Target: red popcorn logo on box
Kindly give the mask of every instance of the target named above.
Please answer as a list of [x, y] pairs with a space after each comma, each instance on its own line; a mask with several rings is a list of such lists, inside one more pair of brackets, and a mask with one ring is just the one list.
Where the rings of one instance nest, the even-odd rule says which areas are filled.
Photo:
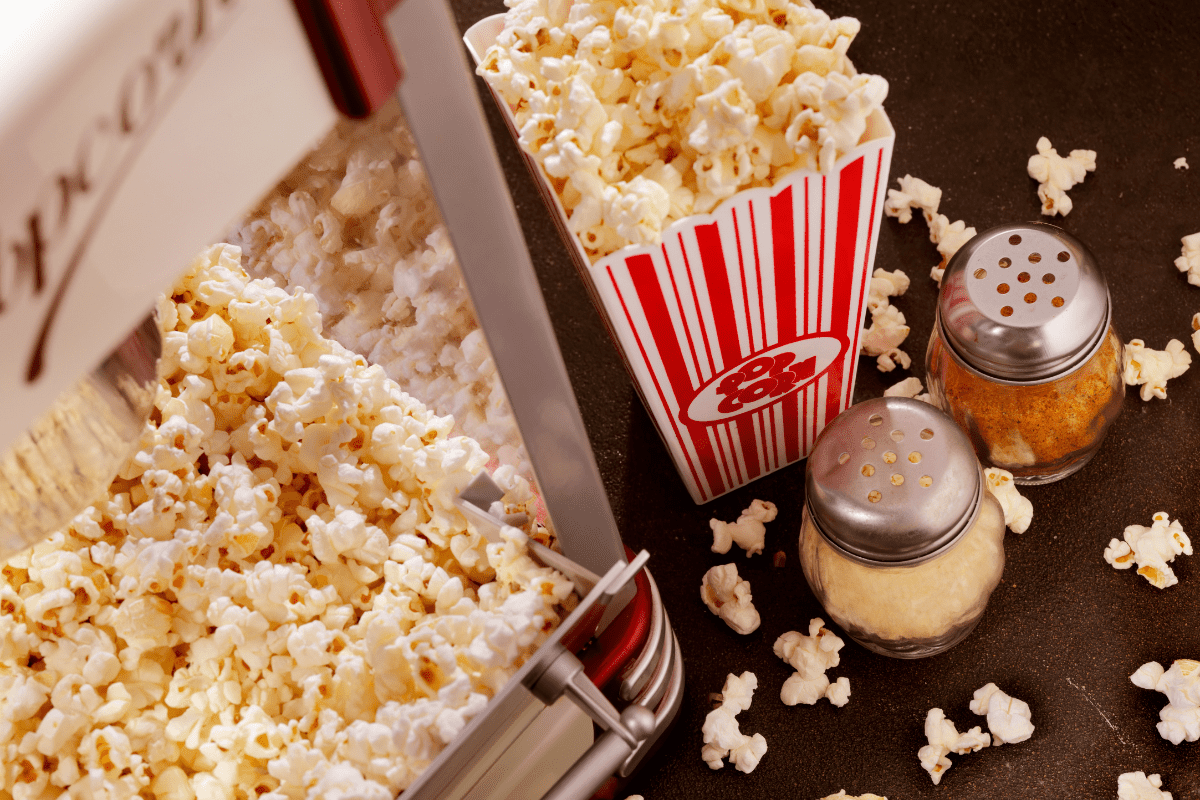
[[625, 248], [593, 264], [587, 272], [643, 399], [694, 500], [702, 503], [807, 456], [820, 430], [850, 403], [892, 142], [885, 117], [879, 122], [889, 135], [872, 140], [843, 157], [832, 175], [796, 172], [771, 188], [748, 190], [731, 197], [712, 214], [689, 217], [668, 228], [659, 247]]

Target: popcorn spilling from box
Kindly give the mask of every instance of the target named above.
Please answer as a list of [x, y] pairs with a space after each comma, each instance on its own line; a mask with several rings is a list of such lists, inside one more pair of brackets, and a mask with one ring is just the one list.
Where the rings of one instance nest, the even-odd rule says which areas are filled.
[[1047, 137], [1040, 137], [1036, 144], [1037, 153], [1029, 158], [1027, 169], [1029, 177], [1039, 182], [1037, 193], [1042, 205], [1041, 214], [1052, 216], [1058, 214], [1065, 216], [1073, 209], [1073, 202], [1066, 192], [1083, 181], [1087, 173], [1096, 170], [1096, 152], [1091, 150], [1072, 150], [1067, 157], [1059, 156]]
[[830, 173], [837, 158], [857, 146], [867, 129], [867, 118], [884, 103], [888, 83], [878, 76], [858, 74], [846, 53], [860, 26], [854, 18], [832, 19], [807, 1], [722, 4], [714, 0], [587, 2], [509, 0], [504, 29], [482, 58], [478, 71], [511, 109], [521, 144], [549, 179], [568, 214], [570, 228], [593, 261], [627, 245], [656, 244], [665, 225], [692, 214], [706, 213], [741, 189], [771, 185], [787, 173], [803, 168]]
[[103, 497], [58, 533], [0, 567], [0, 762], [0, 796], [37, 798], [42, 796], [228, 798], [243, 796], [288, 800], [310, 796], [393, 797], [415, 779], [547, 637], [572, 602], [570, 581], [528, 558], [524, 533], [508, 527], [495, 545], [467, 527], [452, 498], [488, 460], [474, 440], [450, 436], [451, 419], [432, 414], [374, 366], [323, 336], [317, 298], [247, 277], [236, 248], [224, 244], [206, 251], [158, 309], [164, 344], [156, 409], [136, 451]]
[[734, 543], [746, 551], [748, 557], [762, 552], [765, 545], [765, 524], [774, 520], [777, 514], [777, 507], [771, 502], [754, 499], [749, 507], [743, 511], [736, 522], [730, 523], [714, 518], [710, 520], [710, 526], [713, 536], [712, 552], [726, 554]]
[[1013, 533], [1024, 533], [1032, 522], [1033, 508], [1031, 501], [1020, 494], [1016, 486], [1011, 472], [1002, 469], [989, 467], [984, 470], [987, 488], [1000, 504], [1004, 512], [1005, 524]]
[[1137, 525], [1126, 526], [1122, 541], [1113, 537], [1104, 552], [1104, 559], [1116, 569], [1128, 569], [1136, 563], [1138, 574], [1143, 576], [1154, 586], [1161, 589], [1177, 584], [1178, 579], [1169, 565], [1178, 554], [1191, 555], [1193, 550], [1190, 540], [1178, 520], [1171, 521], [1167, 512], [1158, 512], [1153, 515], [1152, 525], [1148, 527]]
[[812, 618], [807, 636], [795, 631], [785, 632], [774, 642], [773, 652], [797, 671], [785, 681], [781, 689], [781, 700], [786, 705], [793, 706], [799, 704], [813, 705], [823, 697], [839, 708], [847, 704], [850, 694], [849, 678], [840, 677], [831, 683], [825, 672], [841, 663], [839, 652], [844, 646], [844, 641], [825, 627], [822, 618]]
[[927, 714], [925, 722], [925, 733], [928, 743], [917, 752], [922, 768], [926, 770], [935, 785], [939, 784], [944, 774], [953, 764], [948, 757], [948, 753], [965, 754], [990, 746], [991, 742], [990, 735], [982, 732], [980, 725], [960, 734], [957, 730], [953, 722], [946, 718], [941, 708], [931, 708]]
[[762, 734], [758, 733], [749, 736], [741, 732], [736, 716], [740, 712], [749, 708], [757, 685], [757, 679], [754, 673], [747, 671], [738, 676], [728, 674], [722, 693], [722, 704], [707, 714], [702, 730], [704, 745], [700, 756], [712, 770], [722, 769], [726, 757], [740, 772], [749, 773], [756, 768], [767, 749], [767, 744]]
[[1141, 385], [1140, 396], [1143, 401], [1148, 401], [1153, 398], [1166, 399], [1166, 387], [1167, 381], [1183, 374], [1190, 367], [1191, 357], [1186, 351], [1182, 342], [1176, 339], [1170, 340], [1164, 350], [1160, 351], [1147, 348], [1141, 339], [1132, 339], [1125, 346], [1123, 353], [1123, 378], [1126, 385], [1132, 386]]
[[760, 615], [753, 605], [750, 583], [739, 577], [736, 564], [730, 563], [710, 568], [703, 577], [701, 588], [701, 598], [711, 612], [717, 615], [739, 634], [748, 634], [757, 629], [761, 622]]
[[1166, 695], [1169, 704], [1160, 710], [1160, 719], [1157, 728], [1162, 737], [1176, 745], [1183, 741], [1193, 742], [1200, 739], [1200, 660], [1182, 659], [1175, 661], [1167, 671], [1157, 662], [1149, 662], [1141, 666], [1130, 678], [1135, 685], [1141, 688], [1158, 691]]

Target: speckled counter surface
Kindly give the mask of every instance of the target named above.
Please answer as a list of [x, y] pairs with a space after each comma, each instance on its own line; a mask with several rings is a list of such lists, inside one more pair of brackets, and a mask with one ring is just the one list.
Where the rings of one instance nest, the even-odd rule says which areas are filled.
[[[892, 798], [1113, 798], [1122, 771], [1158, 772], [1176, 800], [1200, 799], [1200, 743], [1170, 745], [1155, 730], [1164, 696], [1132, 686], [1127, 676], [1145, 661], [1200, 657], [1200, 555], [1175, 559], [1179, 585], [1159, 591], [1131, 571], [1115, 571], [1102, 560], [1103, 547], [1129, 523], [1148, 525], [1154, 512], [1166, 511], [1200, 542], [1200, 357], [1190, 345], [1190, 317], [1200, 309], [1200, 291], [1172, 266], [1183, 236], [1200, 230], [1200, 6], [1192, 2], [1107, 2], [828, 0], [818, 4], [831, 14], [857, 16], [863, 29], [849, 52], [859, 70], [881, 74], [891, 83], [886, 109], [897, 131], [891, 176], [914, 174], [944, 189], [941, 212], [979, 228], [1039, 218], [1039, 201], [1024, 168], [1039, 136], [1048, 136], [1061, 154], [1080, 147], [1097, 151], [1098, 169], [1070, 193], [1076, 208], [1054, 221], [1092, 247], [1111, 285], [1114, 321], [1122, 335], [1161, 349], [1171, 337], [1184, 341], [1198, 364], [1169, 384], [1168, 399], [1143, 402], [1134, 389], [1099, 455], [1084, 471], [1057, 484], [1024, 490], [1036, 509], [1030, 530], [1006, 537], [1006, 571], [980, 626], [965, 642], [941, 656], [912, 662], [887, 659], [848, 642], [833, 676], [848, 676], [853, 692], [848, 706], [783, 706], [777, 691], [792, 670], [770, 652], [775, 637], [823, 613], [801, 576], [795, 546], [803, 499], [803, 464], [791, 466], [700, 508], [693, 504], [649, 421], [496, 110], [485, 103], [613, 507], [627, 545], [646, 549], [683, 652], [687, 687], [677, 726], [628, 790], [653, 800], [727, 798], [819, 798], [843, 788], [853, 795], [871, 791]], [[991, 680], [1031, 705], [1036, 729], [1031, 740], [958, 757], [938, 787], [933, 785], [917, 761], [926, 710], [940, 706], [961, 729], [985, 722], [967, 709], [973, 691]], [[768, 525], [766, 555], [747, 559], [735, 550], [739, 570], [751, 583], [763, 625], [750, 636], [738, 636], [707, 611], [699, 598], [700, 578], [709, 567], [732, 560], [710, 552], [709, 518], [734, 519], [755, 497], [776, 502], [780, 517]], [[911, 372], [879, 373], [870, 359], [861, 359], [856, 399], [870, 398], [909, 373], [924, 378], [923, 359], [937, 292], [927, 273], [938, 257], [919, 218], [907, 226], [883, 220], [875, 266], [907, 271], [913, 287], [895, 302], [913, 328], [904, 348], [916, 359]], [[727, 672], [755, 671], [760, 683], [752, 707], [738, 716], [743, 732], [764, 734], [770, 748], [755, 772], [711, 771], [700, 758], [702, 721]], [[498, 0], [457, 0], [461, 27], [503, 9]], [[785, 568], [774, 568], [770, 555], [780, 549], [788, 554]], [[1180, 155], [1194, 162], [1191, 171], [1172, 167]]]

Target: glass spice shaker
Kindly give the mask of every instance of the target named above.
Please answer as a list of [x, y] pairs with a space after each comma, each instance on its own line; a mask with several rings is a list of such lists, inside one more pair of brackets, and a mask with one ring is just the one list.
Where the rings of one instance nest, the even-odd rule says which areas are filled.
[[1111, 322], [1111, 304], [1105, 280], [1088, 248], [1063, 230], [1043, 222], [996, 227], [974, 237], [954, 255], [944, 273], [934, 328], [925, 357], [930, 394], [967, 432], [981, 462], [1010, 471], [1018, 484], [1038, 484], [1059, 480], [1082, 468], [1099, 448], [1109, 428], [1121, 410], [1125, 390], [1122, 374], [1122, 344]]
[[801, 565], [809, 586], [830, 617], [854, 640], [873, 652], [901, 658], [918, 658], [940, 653], [964, 639], [977, 625], [1004, 569], [1004, 523], [1002, 507], [985, 487], [983, 472], [966, 436], [953, 420], [932, 405], [909, 398], [883, 397], [854, 405], [835, 418], [819, 435], [806, 466], [806, 497], [799, 540]]

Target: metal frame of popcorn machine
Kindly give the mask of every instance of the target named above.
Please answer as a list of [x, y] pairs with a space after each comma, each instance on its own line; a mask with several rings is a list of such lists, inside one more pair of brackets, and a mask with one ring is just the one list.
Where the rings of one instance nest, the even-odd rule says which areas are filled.
[[[583, 798], [635, 768], [679, 711], [683, 660], [643, 554], [633, 556], [621, 543], [479, 103], [457, 28], [444, 0], [169, 0], [55, 0], [51, 4], [0, 11], [0, 52], [29, 69], [0, 71], [0, 332], [10, 349], [0, 368], [0, 401], [8, 412], [0, 422], [0, 537], [8, 552], [30, 544], [64, 521], [112, 478], [146, 414], [159, 342], [148, 311], [175, 274], [162, 265], [182, 265], [295, 164], [342, 113], [362, 117], [397, 93], [452, 238], [470, 295], [513, 409], [563, 553], [531, 543], [534, 556], [571, 576], [582, 600], [551, 637], [407, 791], [411, 798]], [[483, 474], [460, 496], [460, 509], [487, 536], [509, 521], [493, 513], [497, 487]], [[253, 125], [223, 124], [222, 110], [253, 109]]]

